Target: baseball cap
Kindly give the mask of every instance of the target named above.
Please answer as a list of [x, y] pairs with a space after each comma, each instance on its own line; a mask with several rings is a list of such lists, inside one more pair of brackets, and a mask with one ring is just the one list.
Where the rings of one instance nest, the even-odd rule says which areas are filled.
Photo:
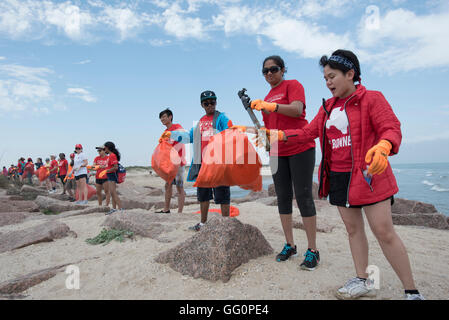
[[82, 149], [83, 149], [82, 145], [80, 144], [76, 144], [75, 149], [77, 148]]
[[105, 148], [105, 146], [103, 145], [101, 146], [95, 147], [95, 149], [100, 150]]
[[209, 90], [202, 92], [200, 96], [200, 98], [201, 102], [208, 99], [217, 99], [217, 98], [214, 92]]

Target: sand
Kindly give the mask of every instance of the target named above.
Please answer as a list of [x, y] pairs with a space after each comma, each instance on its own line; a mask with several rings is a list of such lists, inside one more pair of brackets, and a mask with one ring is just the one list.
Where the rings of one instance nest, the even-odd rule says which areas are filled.
[[[239, 220], [259, 228], [275, 251], [272, 255], [261, 257], [238, 267], [233, 273], [229, 283], [215, 282], [184, 276], [165, 265], [154, 262], [155, 257], [161, 252], [171, 248], [194, 234], [188, 227], [199, 221], [199, 215], [192, 213], [199, 210], [199, 205], [186, 206], [183, 215], [189, 219], [181, 219], [176, 229], [165, 236], [173, 242], [162, 243], [155, 240], [141, 237], [121, 243], [113, 241], [107, 245], [89, 245], [84, 241], [100, 233], [105, 216], [101, 213], [60, 219], [78, 234], [77, 238], [68, 237], [49, 243], [40, 243], [10, 252], [0, 253], [0, 282], [8, 280], [35, 271], [64, 264], [77, 262], [80, 272], [80, 289], [66, 289], [67, 274], [61, 272], [54, 277], [23, 292], [25, 299], [217, 299], [225, 300], [244, 299], [300, 299], [335, 299], [334, 291], [355, 274], [346, 232], [336, 208], [330, 206], [324, 201], [319, 201], [317, 214], [319, 220], [335, 227], [331, 233], [317, 233], [317, 242], [322, 264], [313, 272], [299, 270], [307, 244], [305, 231], [294, 228], [294, 236], [300, 255], [285, 262], [275, 262], [275, 255], [280, 252], [285, 241], [276, 207], [266, 205], [256, 202], [250, 202], [237, 205], [240, 210]], [[449, 231], [409, 226], [394, 226], [397, 232], [407, 247], [417, 287], [427, 299], [449, 299]], [[403, 291], [400, 281], [388, 263], [371, 231], [366, 226], [370, 249], [370, 264], [380, 267], [380, 289], [376, 299], [403, 299]], [[136, 170], [128, 173], [126, 184], [141, 186], [163, 187], [165, 182], [143, 170]], [[28, 220], [21, 224], [0, 227], [0, 233], [21, 229], [40, 224], [43, 220]], [[294, 219], [299, 220], [299, 211], [295, 208]]]

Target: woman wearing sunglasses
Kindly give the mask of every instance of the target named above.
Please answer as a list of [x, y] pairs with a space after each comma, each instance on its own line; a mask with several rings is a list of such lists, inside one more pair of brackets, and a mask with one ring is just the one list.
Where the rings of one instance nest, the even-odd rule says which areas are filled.
[[[315, 144], [313, 140], [303, 144], [295, 144], [282, 142], [271, 144], [270, 157], [270, 163], [277, 199], [279, 214], [286, 241], [283, 249], [275, 258], [279, 262], [288, 260], [292, 256], [297, 256], [297, 250], [293, 238], [292, 210], [293, 191], [295, 195], [305, 228], [308, 241], [308, 249], [304, 255], [306, 259], [300, 264], [301, 269], [311, 271], [317, 267], [320, 259], [316, 244], [316, 212], [312, 192], [312, 182], [315, 163]], [[278, 56], [270, 56], [264, 59], [262, 73], [271, 88], [264, 100], [255, 100], [251, 102], [251, 108], [262, 111], [264, 124], [267, 129], [300, 129], [309, 123], [305, 118], [305, 95], [303, 86], [296, 80], [287, 80], [283, 78], [286, 72], [285, 64], [282, 58]], [[255, 128], [250, 128], [238, 126], [234, 126], [234, 128], [249, 132], [256, 133]]]
[[327, 86], [334, 98], [324, 101], [322, 107], [309, 125], [299, 130], [267, 131], [271, 140], [280, 140], [293, 143], [305, 143], [319, 137], [322, 147], [322, 160], [319, 173], [320, 182], [319, 195], [323, 198], [329, 196], [329, 202], [337, 207], [346, 228], [356, 273], [356, 277], [352, 278], [336, 291], [336, 296], [341, 299], [353, 299], [364, 296], [374, 296], [376, 292], [367, 277], [368, 259], [368, 243], [364, 227], [363, 210], [371, 230], [377, 239], [384, 254], [401, 281], [405, 291], [405, 299], [410, 300], [423, 300], [424, 298], [416, 289], [406, 248], [394, 229], [391, 214], [391, 206], [394, 200], [392, 196], [398, 192], [398, 187], [387, 157], [398, 153], [402, 137], [400, 123], [389, 104], [381, 92], [368, 90], [360, 84], [356, 85], [361, 79], [360, 65], [357, 57], [353, 52], [346, 50], [336, 50], [331, 57], [323, 56], [320, 61]]
[[103, 188], [106, 196], [106, 206], [109, 206], [110, 200], [110, 196], [108, 186], [108, 181], [107, 177], [100, 178], [101, 173], [106, 170], [108, 159], [109, 158], [105, 151], [104, 145], [99, 147], [95, 147], [99, 155], [95, 158], [93, 162], [93, 166], [97, 166], [101, 167], [96, 170], [96, 183], [97, 197], [99, 206], [102, 206], [102, 193]]
[[73, 170], [76, 182], [76, 189], [79, 196], [78, 200], [76, 204], [88, 204], [87, 198], [88, 194], [87, 181], [87, 173], [88, 175], [87, 169], [88, 161], [87, 157], [83, 152], [83, 148], [81, 144], [77, 144], [75, 147], [75, 153]]

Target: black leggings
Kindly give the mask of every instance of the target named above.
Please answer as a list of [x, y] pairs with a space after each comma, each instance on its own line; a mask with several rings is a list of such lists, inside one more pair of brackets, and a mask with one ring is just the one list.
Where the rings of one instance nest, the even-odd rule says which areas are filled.
[[296, 200], [302, 217], [311, 217], [316, 215], [315, 207], [312, 192], [312, 182], [315, 163], [315, 148], [311, 148], [299, 154], [283, 157], [270, 157], [270, 162], [277, 199], [279, 214], [292, 214], [293, 187], [294, 188]]

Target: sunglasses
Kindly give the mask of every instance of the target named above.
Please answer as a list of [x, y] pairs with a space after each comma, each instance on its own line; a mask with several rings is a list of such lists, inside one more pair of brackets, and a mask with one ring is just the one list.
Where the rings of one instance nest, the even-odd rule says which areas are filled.
[[75, 148], [75, 150], [81, 150], [81, 148]]
[[269, 68], [263, 68], [262, 71], [263, 75], [267, 75], [269, 71], [270, 72], [273, 74], [279, 72], [281, 69], [281, 67], [277, 66], [273, 66]]
[[216, 105], [216, 101], [212, 101], [208, 102], [203, 102], [202, 104], [204, 107], [208, 107], [210, 105]]
[[98, 152], [105, 151], [105, 149], [97, 149]]

